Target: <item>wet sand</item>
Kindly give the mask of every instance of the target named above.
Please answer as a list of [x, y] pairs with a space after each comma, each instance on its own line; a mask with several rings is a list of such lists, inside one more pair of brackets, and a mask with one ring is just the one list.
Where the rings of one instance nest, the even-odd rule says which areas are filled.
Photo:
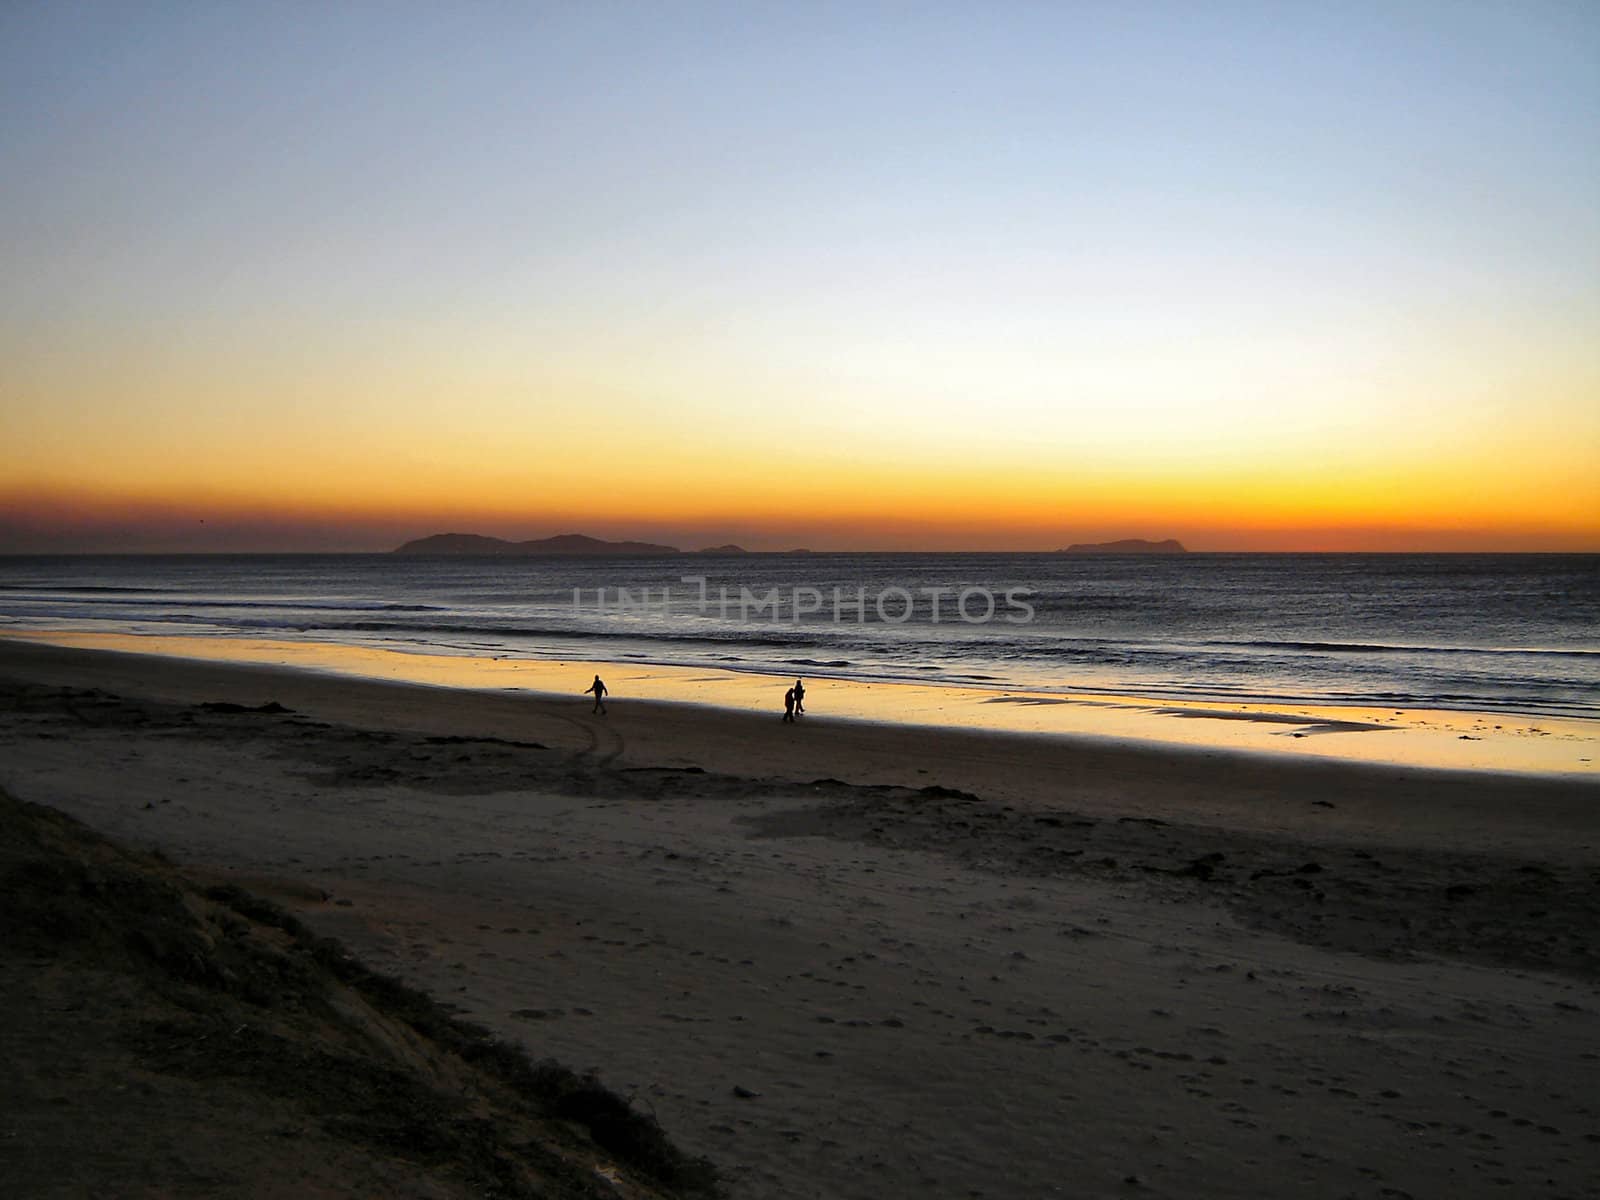
[[[897, 727], [912, 725], [955, 732], [1021, 733], [1206, 750], [1239, 750], [1274, 756], [1466, 770], [1578, 775], [1600, 779], [1600, 721], [1550, 715], [1533, 717], [1471, 711], [1163, 698], [1069, 690], [1044, 692], [813, 676], [807, 682], [812, 713]], [[582, 692], [597, 672], [607, 681], [614, 702], [686, 704], [733, 713], [779, 716], [791, 677], [737, 670], [624, 661], [559, 660], [374, 648], [319, 641], [63, 631], [0, 634], [0, 638], [219, 662], [246, 662], [340, 675], [479, 690], [566, 696]]]
[[0, 641], [0, 784], [22, 799], [55, 805], [116, 836], [256, 886], [468, 1016], [601, 1077], [655, 1112], [679, 1144], [722, 1165], [737, 1197], [1586, 1195], [1600, 1191], [1600, 950], [1600, 787], [1591, 779], [1426, 770], [1204, 748], [836, 721], [818, 709], [791, 728], [769, 715], [622, 699], [601, 720], [581, 700], [49, 647]]

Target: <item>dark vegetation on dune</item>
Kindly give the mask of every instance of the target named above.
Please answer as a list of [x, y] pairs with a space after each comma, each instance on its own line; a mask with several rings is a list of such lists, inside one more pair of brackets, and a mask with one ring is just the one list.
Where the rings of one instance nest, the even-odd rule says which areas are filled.
[[[62, 813], [0, 794], [0, 964], [7, 986], [1, 1019], [30, 1018], [40, 1012], [95, 1011], [103, 1018], [63, 1037], [105, 1037], [109, 1049], [132, 1058], [147, 1095], [168, 1078], [291, 1112], [323, 1136], [408, 1175], [415, 1171], [468, 1195], [551, 1198], [720, 1196], [713, 1166], [676, 1150], [658, 1124], [597, 1082], [550, 1061], [534, 1062], [522, 1049], [452, 1016], [424, 994], [368, 967], [273, 904], [232, 885], [200, 887], [157, 856], [123, 850]], [[0, 1168], [29, 1195], [29, 1161], [0, 1155]], [[118, 1177], [108, 1185], [142, 1192], [152, 1182]], [[44, 1061], [21, 1068], [43, 1078], [62, 1073]], [[96, 1007], [94, 997], [113, 995], [117, 1003]], [[249, 1180], [228, 1194], [253, 1194]], [[28, 1115], [12, 1110], [7, 1121], [26, 1121]]]

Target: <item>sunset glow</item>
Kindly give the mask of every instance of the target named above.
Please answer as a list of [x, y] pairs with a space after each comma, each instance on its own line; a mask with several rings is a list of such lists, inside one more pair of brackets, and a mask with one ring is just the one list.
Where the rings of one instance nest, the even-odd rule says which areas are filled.
[[0, 16], [0, 257], [0, 550], [376, 550], [443, 529], [532, 538], [563, 532], [764, 549], [1052, 549], [1080, 539], [1178, 536], [1194, 549], [1600, 550], [1600, 19], [1585, 5], [1270, 8], [1012, 9], [980, 19], [957, 10], [657, 10], [648, 6], [391, 13], [378, 7], [155, 10], [31, 5]]

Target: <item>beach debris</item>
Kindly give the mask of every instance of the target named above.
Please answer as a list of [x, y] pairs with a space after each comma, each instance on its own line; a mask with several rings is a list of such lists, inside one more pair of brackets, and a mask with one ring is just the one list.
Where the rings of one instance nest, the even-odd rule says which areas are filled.
[[972, 802], [978, 802], [981, 798], [972, 793], [958, 789], [946, 787], [941, 785], [927, 785], [917, 789], [920, 795], [930, 798], [940, 798]]
[[1193, 877], [1205, 881], [1213, 878], [1217, 868], [1226, 858], [1222, 852], [1212, 852], [1192, 859], [1186, 866], [1175, 869], [1172, 873], [1179, 876]]

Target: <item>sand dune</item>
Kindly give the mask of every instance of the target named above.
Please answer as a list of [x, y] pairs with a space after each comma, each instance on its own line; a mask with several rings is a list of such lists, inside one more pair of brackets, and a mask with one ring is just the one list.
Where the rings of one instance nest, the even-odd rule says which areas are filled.
[[427, 997], [369, 969], [280, 909], [230, 883], [199, 884], [157, 857], [122, 850], [58, 812], [0, 795], [0, 903], [7, 917], [0, 952], [0, 1040], [6, 1064], [5, 1139], [0, 1154], [7, 1195], [26, 1196], [470, 1197], [482, 1195], [577, 1200], [717, 1195], [712, 1169], [673, 1148], [656, 1124], [603, 1087], [551, 1062], [534, 1064], [514, 1045], [456, 1019]]

